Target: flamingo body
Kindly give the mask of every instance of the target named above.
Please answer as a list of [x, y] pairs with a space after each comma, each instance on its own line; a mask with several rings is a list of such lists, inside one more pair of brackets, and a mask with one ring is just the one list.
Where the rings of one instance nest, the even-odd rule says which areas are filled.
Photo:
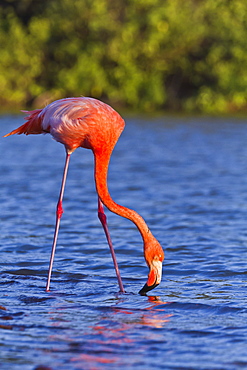
[[4, 136], [16, 134], [42, 134], [50, 133], [54, 139], [64, 145], [67, 153], [61, 189], [57, 206], [56, 221], [56, 226], [55, 230], [47, 284], [47, 290], [49, 290], [52, 266], [54, 257], [60, 221], [63, 212], [62, 203], [67, 172], [70, 156], [73, 151], [79, 147], [87, 148], [92, 150], [95, 158], [95, 169], [94, 169], [96, 188], [99, 198], [98, 211], [98, 215], [104, 229], [111, 252], [119, 284], [120, 291], [124, 291], [114, 251], [109, 232], [106, 218], [103, 208], [103, 204], [111, 211], [134, 222], [141, 234], [144, 244], [144, 255], [146, 262], [150, 269], [147, 282], [139, 293], [143, 294], [152, 289], [160, 283], [162, 271], [162, 262], [164, 258], [164, 253], [162, 248], [157, 240], [152, 234], [142, 217], [137, 213], [130, 209], [119, 205], [113, 201], [109, 193], [107, 185], [107, 176], [110, 157], [116, 143], [124, 128], [124, 121], [118, 113], [108, 105], [98, 100], [91, 98], [80, 97], [78, 98], [68, 98], [55, 101], [43, 108], [28, 112], [27, 121], [23, 125]]
[[124, 128], [124, 121], [117, 112], [108, 105], [96, 99], [83, 97], [81, 98], [68, 98], [55, 101], [48, 105], [43, 109], [39, 109], [29, 112], [26, 123], [20, 127], [5, 136], [16, 134], [33, 134], [50, 133], [55, 140], [65, 145], [66, 150], [71, 153], [79, 147], [82, 147], [96, 151], [105, 148], [113, 148]]

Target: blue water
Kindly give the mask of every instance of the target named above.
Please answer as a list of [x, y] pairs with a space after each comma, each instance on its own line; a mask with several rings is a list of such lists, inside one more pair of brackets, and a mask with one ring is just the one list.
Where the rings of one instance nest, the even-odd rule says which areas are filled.
[[[55, 370], [142, 369], [201, 369], [224, 370], [247, 369], [247, 300], [246, 296], [247, 262], [247, 121], [238, 119], [223, 119], [162, 117], [158, 118], [126, 118], [127, 125], [114, 151], [110, 165], [109, 186], [113, 199], [121, 204], [134, 209], [144, 217], [153, 233], [164, 247], [166, 256], [164, 263], [162, 284], [146, 296], [141, 296], [137, 293], [146, 281], [148, 271], [142, 253], [142, 240], [135, 226], [129, 221], [107, 211], [108, 220], [126, 293], [120, 295], [110, 255], [101, 226], [97, 218], [97, 199], [93, 179], [93, 160], [91, 150], [79, 149], [72, 155], [64, 201], [64, 209], [51, 283], [51, 292], [45, 293], [45, 286], [55, 219], [55, 210], [65, 156], [64, 147], [47, 136], [15, 136], [0, 139], [1, 155], [0, 159], [1, 179], [0, 189], [1, 219], [0, 251], [1, 279], [0, 319], [1, 370], [19, 370], [50, 369]], [[0, 120], [0, 136], [22, 124], [22, 117], [3, 116]]]

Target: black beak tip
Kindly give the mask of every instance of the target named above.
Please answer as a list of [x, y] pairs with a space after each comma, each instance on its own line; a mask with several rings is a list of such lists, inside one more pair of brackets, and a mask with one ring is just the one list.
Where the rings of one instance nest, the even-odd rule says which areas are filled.
[[149, 287], [146, 283], [141, 290], [140, 289], [139, 294], [143, 296], [146, 295], [147, 292], [153, 289], [160, 284], [154, 284], [150, 286]]

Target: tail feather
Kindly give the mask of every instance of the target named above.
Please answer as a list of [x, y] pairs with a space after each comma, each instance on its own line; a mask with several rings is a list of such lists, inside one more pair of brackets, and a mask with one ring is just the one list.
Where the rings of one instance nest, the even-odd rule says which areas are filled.
[[29, 111], [25, 111], [23, 112], [28, 113], [28, 116], [24, 118], [28, 121], [16, 129], [5, 135], [3, 136], [6, 137], [15, 134], [27, 134], [25, 135], [34, 134], [40, 134], [43, 132], [42, 125], [42, 117], [38, 114], [43, 110], [41, 109], [36, 109], [38, 110]]

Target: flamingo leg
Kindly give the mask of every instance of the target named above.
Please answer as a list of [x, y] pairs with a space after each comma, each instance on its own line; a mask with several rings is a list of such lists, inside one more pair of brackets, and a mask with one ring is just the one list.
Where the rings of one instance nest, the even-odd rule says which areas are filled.
[[106, 216], [104, 212], [104, 207], [99, 197], [98, 198], [98, 217], [103, 227], [107, 240], [110, 250], [114, 265], [120, 290], [120, 292], [124, 293], [125, 292], [124, 289], [120, 274], [116, 257], [112, 242], [109, 231], [108, 227], [107, 220]]
[[47, 293], [50, 289], [50, 284], [52, 269], [57, 241], [60, 223], [61, 218], [63, 213], [62, 203], [64, 192], [67, 175], [70, 157], [70, 153], [67, 153], [64, 168], [62, 182], [56, 210], [56, 224], [55, 228], [53, 241], [51, 253], [48, 275], [46, 287], [46, 289]]

